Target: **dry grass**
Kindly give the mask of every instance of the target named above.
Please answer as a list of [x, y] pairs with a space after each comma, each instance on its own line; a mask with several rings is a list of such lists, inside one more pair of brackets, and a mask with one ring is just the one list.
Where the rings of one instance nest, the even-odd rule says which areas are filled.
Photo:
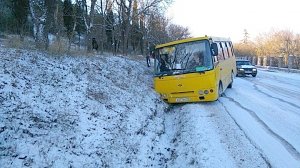
[[24, 37], [23, 41], [21, 40], [19, 35], [5, 35], [6, 39], [5, 37], [3, 40], [4, 47], [5, 46], [9, 48], [24, 49], [34, 49], [34, 39], [28, 37]]
[[68, 44], [63, 40], [56, 40], [51, 44], [49, 44], [48, 53], [51, 54], [57, 55], [66, 54], [68, 53]]
[[[20, 49], [24, 49], [35, 50], [36, 48], [35, 42], [33, 38], [31, 37], [24, 37], [24, 39], [23, 41], [21, 40], [19, 35], [11, 35], [1, 34], [0, 39], [0, 41], [4, 47], [11, 48]], [[64, 39], [60, 39], [62, 40], [56, 40], [49, 44], [49, 47], [47, 51], [50, 55], [86, 55], [86, 50], [82, 48], [83, 49], [74, 49], [74, 47], [73, 46], [69, 52], [68, 47], [68, 41]]]
[[[55, 39], [55, 40], [50, 43], [47, 51], [46, 52], [50, 54], [48, 55], [58, 56], [58, 57], [66, 55], [75, 56], [91, 57], [96, 55], [109, 56], [115, 55], [118, 56], [123, 57], [134, 60], [142, 60], [146, 59], [145, 56], [134, 54], [123, 55], [121, 54], [114, 54], [110, 52], [104, 52], [104, 53], [93, 51], [88, 53], [85, 47], [81, 46], [81, 48], [79, 48], [74, 43], [71, 47], [69, 51], [68, 40], [64, 38], [60, 38], [60, 40]], [[23, 41], [21, 40], [19, 35], [11, 35], [1, 34], [0, 39], [0, 41], [3, 45], [4, 46], [8, 48], [23, 49], [36, 50], [35, 40], [31, 37], [24, 37]]]
[[77, 46], [73, 44], [69, 50], [69, 43], [67, 39], [59, 39], [61, 40], [56, 40], [52, 42], [49, 46], [48, 50], [47, 50], [49, 54], [59, 56], [67, 55], [76, 56], [92, 56], [96, 54], [94, 53], [87, 53], [85, 47], [78, 48]]

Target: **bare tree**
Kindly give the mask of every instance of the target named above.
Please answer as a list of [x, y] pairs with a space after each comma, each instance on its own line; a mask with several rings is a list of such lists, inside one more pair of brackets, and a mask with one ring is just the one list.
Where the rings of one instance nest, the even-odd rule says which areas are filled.
[[105, 23], [105, 31], [107, 39], [106, 45], [108, 50], [112, 51], [111, 49], [115, 48], [114, 49], [113, 51], [116, 52], [116, 47], [114, 36], [115, 32], [115, 20], [113, 10], [113, 4], [111, 0], [107, 0], [106, 2], [107, 6], [106, 4], [107, 7], [105, 11], [106, 11], [106, 13], [105, 18], [106, 16]]
[[24, 31], [25, 25], [27, 21], [27, 19], [29, 12], [28, 5], [29, 7], [29, 1], [27, 0], [20, 0], [16, 1], [12, 1], [12, 9], [13, 15], [14, 15], [17, 22], [17, 30], [20, 36], [21, 41], [25, 40], [24, 39]]
[[98, 0], [91, 0], [91, 5], [89, 9], [86, 0], [81, 0], [83, 1], [76, 0], [76, 3], [80, 5], [83, 10], [82, 13], [82, 17], [84, 21], [84, 23], [86, 30], [86, 42], [87, 50], [89, 53], [92, 49], [92, 35], [91, 37], [92, 30], [94, 27], [95, 8], [96, 2]]
[[120, 12], [119, 12], [121, 20], [121, 30], [122, 46], [122, 50], [123, 54], [127, 55], [128, 53], [129, 36], [130, 28], [131, 14], [132, 10], [133, 0], [116, 0], [116, 2], [119, 7]]
[[63, 14], [64, 25], [66, 29], [68, 40], [69, 41], [68, 50], [70, 50], [71, 46], [71, 40], [73, 36], [74, 28], [76, 26], [75, 24], [74, 13], [73, 9], [74, 10], [72, 5], [71, 0], [64, 0], [63, 9], [64, 16]]
[[190, 33], [188, 28], [186, 27], [185, 27], [178, 25], [174, 24], [170, 24], [168, 27], [168, 31], [169, 37], [171, 41], [178, 40], [190, 37]]
[[246, 44], [248, 43], [249, 39], [249, 34], [247, 30], [248, 29], [244, 29], [244, 34], [243, 43]]
[[47, 33], [45, 28], [47, 19], [47, 11], [46, 4], [44, 0], [30, 0], [29, 2], [30, 12], [32, 17], [33, 23], [33, 34], [35, 39], [36, 47], [40, 49], [46, 49], [48, 45], [48, 33]]
[[154, 45], [162, 43], [165, 43], [170, 41], [168, 34], [167, 28], [169, 23], [169, 20], [164, 17], [164, 16], [160, 14], [155, 12], [151, 12], [151, 13], [147, 20], [147, 29], [148, 35], [147, 39], [150, 45]]

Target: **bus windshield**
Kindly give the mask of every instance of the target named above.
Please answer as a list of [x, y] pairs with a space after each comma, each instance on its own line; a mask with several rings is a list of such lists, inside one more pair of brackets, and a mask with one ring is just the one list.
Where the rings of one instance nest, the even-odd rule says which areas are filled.
[[213, 61], [210, 48], [209, 41], [207, 40], [201, 40], [203, 41], [186, 42], [188, 43], [177, 44], [160, 48], [158, 50], [156, 58], [155, 69], [156, 75], [169, 75], [186, 73], [195, 72], [201, 72], [213, 69]]

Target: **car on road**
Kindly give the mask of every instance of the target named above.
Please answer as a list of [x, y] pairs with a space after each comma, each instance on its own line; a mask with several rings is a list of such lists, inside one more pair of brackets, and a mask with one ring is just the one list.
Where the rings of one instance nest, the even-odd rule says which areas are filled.
[[236, 76], [240, 76], [253, 75], [251, 76], [256, 77], [257, 73], [257, 68], [251, 64], [249, 60], [236, 60], [237, 73]]

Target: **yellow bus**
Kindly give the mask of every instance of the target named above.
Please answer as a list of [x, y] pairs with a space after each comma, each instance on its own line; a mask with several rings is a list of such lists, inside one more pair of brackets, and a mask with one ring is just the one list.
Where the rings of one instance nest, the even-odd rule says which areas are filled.
[[154, 80], [154, 88], [160, 95], [163, 100], [169, 103], [200, 102], [198, 101], [214, 101], [218, 99], [226, 89], [232, 87], [234, 78], [236, 74], [236, 62], [232, 42], [227, 38], [210, 37], [207, 36], [203, 37], [191, 38], [170, 42], [165, 44], [157, 45], [155, 48], [155, 56], [154, 67], [155, 71]]

